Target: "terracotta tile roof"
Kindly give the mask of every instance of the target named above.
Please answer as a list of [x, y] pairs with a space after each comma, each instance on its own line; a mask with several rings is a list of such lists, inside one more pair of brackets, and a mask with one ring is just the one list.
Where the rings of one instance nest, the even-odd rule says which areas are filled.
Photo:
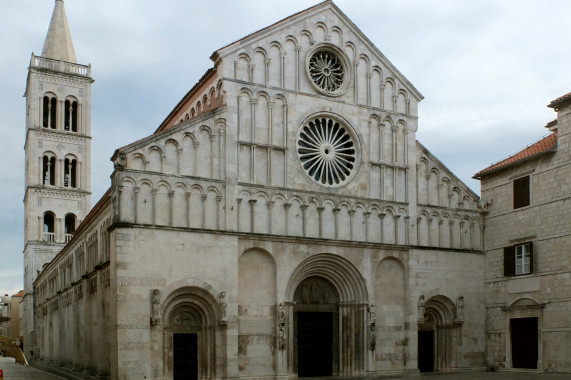
[[12, 295], [12, 297], [22, 297], [24, 296], [24, 292], [25, 291], [21, 290], [16, 294]]
[[518, 163], [520, 163], [540, 154], [546, 153], [555, 149], [557, 145], [557, 132], [554, 132], [535, 143], [527, 147], [519, 152], [480, 171], [473, 176], [474, 179], [480, 179], [484, 176], [503, 169]]
[[[188, 91], [160, 125], [153, 134], [156, 134], [160, 132], [168, 125], [172, 118], [176, 113], [186, 102], [189, 98], [193, 96], [196, 91], [200, 88], [202, 84], [208, 80], [216, 71], [216, 67], [214, 67], [207, 70], [194, 86]], [[116, 149], [121, 150], [122, 148]]]
[[[169, 123], [174, 115], [185, 103], [193, 94], [212, 74], [216, 72], [216, 67], [215, 67], [208, 70], [199, 80], [187, 93], [169, 114], [153, 134], [160, 133]], [[271, 25], [254, 32], [217, 50], [211, 55], [211, 59], [215, 62], [215, 57], [218, 52], [228, 47], [241, 42], [256, 34], [257, 34], [265, 30], [268, 30], [285, 21], [312, 9], [320, 6], [325, 3], [329, 3], [333, 0], [325, 0], [313, 6], [289, 16]]]
[[548, 106], [548, 107], [556, 109], [558, 106], [566, 102], [571, 100], [571, 92], [568, 93], [552, 101]]

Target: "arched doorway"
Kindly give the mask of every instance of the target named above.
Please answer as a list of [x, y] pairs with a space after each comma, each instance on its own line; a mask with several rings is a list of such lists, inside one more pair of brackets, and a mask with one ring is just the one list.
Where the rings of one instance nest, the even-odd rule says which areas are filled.
[[217, 302], [212, 295], [203, 289], [192, 287], [180, 288], [168, 297], [164, 307], [163, 344], [164, 375], [175, 380], [190, 380], [206, 378], [214, 378], [216, 374], [217, 321], [221, 318], [222, 313]]
[[[365, 282], [359, 271], [347, 260], [339, 256], [330, 254], [317, 254], [305, 260], [293, 271], [286, 290], [286, 301], [282, 303], [284, 308], [284, 315], [292, 316], [284, 332], [291, 331], [284, 341], [283, 349], [287, 351], [289, 373], [298, 373], [298, 377], [321, 376], [350, 376], [363, 375], [368, 369], [367, 359], [368, 355], [369, 339], [375, 339], [366, 335], [368, 297]], [[304, 355], [309, 355], [317, 364], [306, 364]]]
[[297, 357], [298, 377], [330, 376], [334, 373], [338, 373], [339, 362], [338, 355], [339, 330], [333, 326], [338, 326], [339, 322], [338, 303], [338, 296], [336, 290], [329, 281], [317, 276], [313, 276], [302, 281], [298, 286], [294, 295], [294, 328], [296, 332], [295, 351]]
[[418, 367], [421, 372], [427, 372], [440, 371], [447, 368], [455, 368], [457, 364], [456, 356], [458, 343], [461, 336], [461, 331], [462, 321], [457, 318], [456, 306], [450, 299], [444, 296], [439, 295], [430, 298], [422, 307], [419, 301], [419, 308], [424, 307], [424, 315], [419, 315], [418, 328]]

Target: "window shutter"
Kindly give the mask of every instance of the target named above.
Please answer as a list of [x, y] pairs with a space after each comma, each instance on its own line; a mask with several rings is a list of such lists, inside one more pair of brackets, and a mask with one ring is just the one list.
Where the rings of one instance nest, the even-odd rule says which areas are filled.
[[526, 176], [513, 181], [513, 208], [516, 209], [521, 207], [530, 206], [530, 177]]
[[529, 244], [530, 258], [530, 272], [528, 273], [533, 273], [533, 242], [531, 242], [527, 244]]
[[504, 247], [504, 276], [514, 276], [515, 274], [515, 250], [513, 246], [508, 246], [510, 247]]

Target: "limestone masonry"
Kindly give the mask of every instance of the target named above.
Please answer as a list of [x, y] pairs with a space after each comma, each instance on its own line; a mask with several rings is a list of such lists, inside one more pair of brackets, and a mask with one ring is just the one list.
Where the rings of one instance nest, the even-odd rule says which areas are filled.
[[[213, 66], [174, 108], [152, 135], [115, 150], [111, 188], [90, 210], [91, 66], [77, 64], [62, 0], [57, 0], [42, 56], [32, 56], [27, 83], [25, 287], [24, 306], [25, 352], [33, 364], [73, 379], [286, 379], [339, 376], [351, 379], [432, 371], [453, 371], [511, 367], [571, 372], [569, 293], [569, 187], [569, 98], [552, 104], [558, 111], [556, 146], [535, 155], [481, 172], [483, 202], [417, 140], [419, 92], [331, 1], [325, 1], [213, 52]], [[529, 204], [512, 209], [512, 194], [516, 181], [518, 190], [528, 184]], [[523, 335], [538, 353], [530, 359], [513, 347]], [[525, 203], [525, 193], [516, 200]]]

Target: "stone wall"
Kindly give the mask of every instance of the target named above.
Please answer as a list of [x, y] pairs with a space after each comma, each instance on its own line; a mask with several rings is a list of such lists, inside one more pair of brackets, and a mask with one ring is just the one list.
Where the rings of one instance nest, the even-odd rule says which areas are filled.
[[88, 225], [83, 225], [68, 245], [48, 264], [42, 270], [34, 284], [36, 302], [35, 307], [35, 329], [31, 360], [56, 372], [86, 378], [93, 376], [108, 376], [110, 372], [110, 337], [112, 333], [111, 327], [114, 323], [114, 316], [111, 312], [111, 268], [110, 241], [107, 229], [111, 223], [110, 200], [104, 198], [100, 203], [97, 212], [89, 214]]
[[[538, 360], [537, 368], [557, 372], [569, 372], [571, 368], [569, 360], [563, 359], [569, 351], [568, 331], [571, 325], [568, 315], [571, 309], [570, 292], [571, 276], [568, 269], [571, 257], [567, 248], [571, 242], [571, 219], [569, 211], [569, 199], [571, 195], [571, 165], [569, 146], [567, 141], [570, 124], [568, 118], [568, 107], [561, 107], [557, 123], [558, 143], [556, 151], [539, 156], [482, 178], [482, 200], [492, 202], [485, 217], [486, 283], [486, 303], [488, 310], [487, 338], [488, 342], [488, 363], [491, 367], [508, 368], [513, 367], [510, 328], [510, 319], [529, 317], [538, 318], [539, 324]], [[517, 276], [504, 277], [504, 247], [529, 242], [533, 243], [533, 273]], [[513, 209], [513, 180], [524, 176], [530, 176], [530, 206]]]
[[[358, 344], [356, 353], [340, 353], [339, 367], [350, 373], [392, 374], [416, 369], [417, 351], [416, 337], [418, 314], [416, 301], [422, 293], [428, 298], [439, 296], [455, 300], [462, 295], [465, 300], [463, 323], [458, 325], [458, 339], [453, 347], [454, 360], [448, 363], [451, 368], [480, 367], [484, 364], [484, 313], [482, 281], [483, 256], [479, 254], [447, 251], [418, 250], [354, 242], [317, 241], [309, 238], [276, 238], [240, 233], [229, 234], [174, 228], [133, 226], [115, 228], [112, 234], [117, 240], [117, 292], [118, 340], [120, 348], [117, 352], [119, 377], [168, 377], [172, 373], [169, 334], [176, 331], [173, 320], [177, 308], [171, 305], [179, 300], [192, 308], [203, 310], [203, 319], [198, 324], [197, 331], [209, 330], [213, 338], [202, 341], [201, 352], [214, 352], [211, 358], [200, 359], [202, 373], [206, 375], [212, 371], [230, 377], [289, 376], [295, 373], [295, 313], [301, 301], [294, 302], [294, 293], [302, 280], [318, 276], [330, 282], [338, 295], [341, 315], [345, 303], [355, 304], [356, 310], [347, 311], [350, 324], [346, 327]], [[160, 295], [160, 312], [153, 311], [153, 291]], [[360, 329], [372, 322], [373, 333]], [[280, 315], [283, 315], [284, 330], [280, 330]], [[149, 362], [151, 366], [139, 366], [140, 361]], [[194, 299], [203, 299], [204, 304]]]

